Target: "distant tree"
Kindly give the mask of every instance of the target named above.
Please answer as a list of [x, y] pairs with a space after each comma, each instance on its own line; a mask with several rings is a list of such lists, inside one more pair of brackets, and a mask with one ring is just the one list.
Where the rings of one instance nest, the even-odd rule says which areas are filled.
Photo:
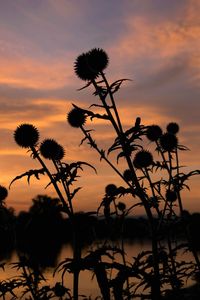
[[62, 245], [63, 241], [62, 237], [63, 225], [63, 218], [59, 208], [59, 200], [45, 195], [39, 195], [33, 199], [33, 205], [30, 207], [29, 212], [21, 212], [17, 219], [17, 231], [18, 249], [19, 253], [27, 254], [30, 257], [42, 267], [53, 266], [55, 265], [57, 257]]

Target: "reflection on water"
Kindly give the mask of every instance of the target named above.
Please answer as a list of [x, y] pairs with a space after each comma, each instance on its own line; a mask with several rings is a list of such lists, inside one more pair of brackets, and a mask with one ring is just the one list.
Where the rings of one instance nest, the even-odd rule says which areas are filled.
[[[90, 296], [92, 296], [92, 299], [97, 296], [100, 295], [100, 291], [96, 281], [96, 279], [92, 272], [88, 271], [82, 271], [80, 274], [80, 287], [79, 294]], [[150, 241], [146, 240], [139, 240], [130, 242], [125, 241], [126, 261], [130, 263], [133, 261], [133, 257], [137, 256], [140, 252], [151, 249]], [[0, 270], [0, 279], [1, 281], [12, 277], [18, 275], [16, 269], [13, 269], [11, 264], [18, 261], [18, 258], [16, 252], [14, 252], [5, 267], [5, 272], [2, 270]], [[54, 269], [49, 267], [44, 270], [44, 275], [47, 280], [45, 284], [53, 286], [57, 281], [61, 281], [61, 273], [57, 273], [53, 276]], [[63, 246], [60, 253], [58, 257], [58, 263], [66, 258], [72, 258], [72, 251], [71, 246], [68, 244]], [[66, 272], [64, 285], [68, 288], [72, 289], [72, 275]], [[188, 261], [192, 260], [191, 253], [187, 252], [188, 253], [180, 254], [178, 259], [180, 260]], [[91, 248], [91, 247], [83, 249], [82, 256], [86, 255]], [[102, 241], [92, 246], [95, 248], [102, 245]], [[117, 255], [118, 262], [122, 263], [122, 259], [121, 255]], [[115, 241], [111, 246], [120, 246], [120, 244]], [[10, 299], [7, 296], [6, 298], [8, 300]], [[192, 283], [190, 281], [188, 284]]]

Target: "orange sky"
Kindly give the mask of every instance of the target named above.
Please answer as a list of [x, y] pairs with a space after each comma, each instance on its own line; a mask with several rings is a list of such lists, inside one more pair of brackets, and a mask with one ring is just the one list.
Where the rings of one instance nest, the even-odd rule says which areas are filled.
[[[66, 1], [62, 0], [54, 1], [21, 0], [15, 1], [8, 0], [0, 2], [0, 157], [0, 184], [7, 186], [13, 178], [29, 169], [39, 166], [31, 159], [24, 149], [20, 149], [13, 141], [13, 132], [20, 123], [32, 123], [40, 130], [41, 138], [54, 138], [66, 148], [66, 161], [84, 160], [95, 165], [98, 171], [98, 175], [88, 168], [84, 171], [79, 183], [83, 187], [74, 203], [77, 210], [96, 209], [104, 193], [104, 185], [116, 182], [116, 176], [104, 163], [100, 163], [97, 155], [87, 145], [79, 146], [82, 136], [80, 130], [73, 129], [66, 123], [66, 114], [71, 108], [71, 102], [86, 108], [96, 100], [92, 95], [92, 90], [76, 91], [85, 84], [74, 75], [73, 64], [78, 55], [94, 47], [100, 47], [106, 50], [110, 58], [109, 66], [106, 72], [110, 81], [126, 77], [134, 80], [125, 84], [117, 96], [117, 103], [125, 127], [131, 126], [137, 116], [141, 116], [144, 124], [158, 123], [164, 128], [169, 121], [177, 121], [181, 126], [180, 143], [188, 146], [192, 150], [182, 155], [188, 170], [200, 168], [199, 152], [200, 142], [199, 136], [200, 128], [200, 26], [199, 20], [200, 2], [196, 0], [176, 0], [172, 1], [154, 0], [95, 1], [84, 0]], [[12, 206], [18, 211], [29, 207], [34, 196], [46, 193], [54, 196], [53, 191], [44, 189], [45, 182], [32, 179], [30, 187], [24, 179], [12, 185], [7, 202], [8, 206]], [[194, 178], [191, 182], [192, 193], [186, 193], [184, 203], [186, 208], [192, 210], [200, 210], [200, 205], [198, 192], [199, 178]], [[98, 123], [96, 127], [96, 137], [103, 148], [107, 144], [113, 133], [107, 125]]]

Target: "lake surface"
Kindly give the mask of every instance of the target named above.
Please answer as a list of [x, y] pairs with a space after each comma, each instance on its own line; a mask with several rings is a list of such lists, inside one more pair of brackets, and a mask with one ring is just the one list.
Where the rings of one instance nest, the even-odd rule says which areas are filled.
[[[101, 295], [99, 288], [97, 284], [96, 279], [92, 272], [88, 271], [81, 271], [80, 273], [79, 294], [88, 296], [92, 296], [92, 299], [95, 299], [95, 297]], [[131, 242], [125, 242], [126, 260], [128, 262], [133, 262], [133, 257], [137, 256], [140, 252], [151, 249], [150, 241], [137, 241]], [[13, 269], [11, 263], [19, 261], [17, 255], [14, 251], [11, 258], [5, 268], [5, 272], [0, 269], [0, 279], [1, 281], [12, 277], [18, 274], [16, 270], [17, 269]], [[45, 284], [53, 286], [57, 281], [61, 281], [61, 273], [56, 273], [56, 277], [53, 277], [53, 268], [49, 268], [44, 271], [44, 275], [47, 280]], [[58, 257], [58, 263], [66, 258], [72, 258], [72, 250], [70, 245], [64, 245]], [[72, 285], [72, 275], [66, 272], [64, 278], [65, 278], [64, 282], [66, 287], [71, 289]], [[180, 254], [179, 259], [187, 261], [192, 260], [192, 256], [189, 252]], [[83, 250], [82, 256], [86, 255], [91, 248]], [[122, 263], [122, 259], [121, 255], [117, 255], [117, 260]], [[118, 242], [113, 242], [113, 246], [119, 246]], [[98, 247], [98, 243], [93, 246], [93, 248]], [[6, 300], [9, 300], [9, 297], [6, 297]], [[191, 284], [190, 280], [187, 284]]]

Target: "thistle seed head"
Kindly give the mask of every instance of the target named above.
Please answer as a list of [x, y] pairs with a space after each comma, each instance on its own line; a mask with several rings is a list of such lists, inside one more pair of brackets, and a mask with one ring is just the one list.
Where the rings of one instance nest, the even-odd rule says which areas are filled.
[[117, 205], [117, 208], [121, 211], [123, 212], [126, 208], [126, 206], [123, 202], [119, 202]]
[[132, 179], [132, 173], [130, 169], [126, 169], [123, 174], [124, 178], [126, 179], [124, 180], [131, 181]]
[[45, 139], [41, 144], [39, 149], [42, 156], [47, 159], [52, 160], [59, 160], [63, 159], [63, 158], [65, 154], [64, 148], [54, 140], [52, 139]]
[[68, 113], [67, 118], [67, 120], [69, 124], [73, 127], [78, 128], [84, 125], [86, 121], [86, 117], [87, 118], [83, 110], [82, 110], [78, 108], [74, 108]]
[[167, 190], [166, 193], [166, 200], [170, 202], [172, 202], [176, 201], [177, 197], [177, 193], [175, 191], [171, 190]]
[[162, 134], [162, 129], [157, 125], [152, 125], [150, 126], [149, 126], [147, 130], [146, 135], [149, 140], [153, 142], [158, 140], [158, 139]]
[[39, 139], [39, 132], [37, 128], [31, 124], [22, 124], [18, 126], [14, 132], [14, 139], [15, 141], [20, 147], [25, 148], [34, 147], [37, 143]]
[[105, 188], [105, 193], [109, 196], [115, 196], [117, 191], [117, 186], [114, 184], [108, 184]]
[[179, 132], [179, 125], [177, 123], [173, 122], [172, 122], [168, 124], [167, 127], [167, 132], [175, 135], [176, 134]]
[[74, 64], [74, 69], [76, 74], [80, 79], [88, 81], [93, 80], [95, 80], [103, 70], [107, 67], [108, 63], [108, 56], [104, 50], [99, 48], [95, 48], [91, 50], [78, 56]]
[[153, 157], [151, 153], [149, 151], [145, 150], [140, 150], [142, 151], [138, 151], [135, 156], [133, 162], [134, 166], [139, 169], [146, 168], [153, 164]]
[[170, 152], [176, 149], [178, 145], [178, 140], [176, 136], [174, 134], [167, 132], [168, 133], [164, 133], [159, 139], [159, 143], [161, 147], [164, 150], [162, 151], [166, 151]]

